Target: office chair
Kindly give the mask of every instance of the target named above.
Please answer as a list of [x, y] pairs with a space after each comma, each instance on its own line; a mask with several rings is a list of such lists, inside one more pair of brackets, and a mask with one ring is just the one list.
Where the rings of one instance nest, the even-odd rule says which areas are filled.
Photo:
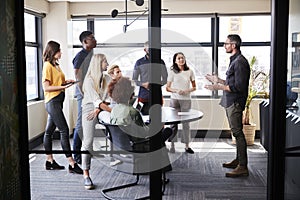
[[[105, 126], [107, 132], [106, 134], [107, 138], [111, 141], [111, 147], [112, 155], [114, 155], [123, 162], [116, 167], [120, 167], [121, 171], [131, 171], [131, 173], [136, 176], [136, 180], [134, 182], [108, 188], [102, 189], [101, 194], [107, 199], [113, 200], [115, 199], [106, 193], [110, 192], [130, 187], [138, 185], [140, 175], [144, 175], [149, 174], [149, 157], [147, 154], [150, 148], [149, 143], [149, 139], [138, 139], [128, 134], [128, 129], [126, 132], [126, 126], [113, 125], [102, 122], [99, 123]], [[162, 195], [165, 190], [165, 185], [170, 181], [166, 177], [165, 172], [172, 169], [170, 164], [163, 168], [162, 179]], [[135, 200], [149, 199], [149, 195], [144, 197], [140, 197]], [[119, 153], [124, 151], [124, 154], [129, 156], [120, 156]], [[167, 157], [168, 163], [170, 163], [168, 159], [168, 155], [167, 151], [163, 151]], [[121, 165], [125, 165], [126, 170], [123, 169]], [[118, 152], [118, 154], [114, 154], [114, 152]], [[132, 167], [128, 167], [129, 164]]]

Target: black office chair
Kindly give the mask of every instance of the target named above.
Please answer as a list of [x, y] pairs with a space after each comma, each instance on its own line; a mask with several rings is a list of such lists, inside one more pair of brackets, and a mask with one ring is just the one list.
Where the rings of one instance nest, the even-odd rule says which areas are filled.
[[[126, 131], [127, 126], [121, 126], [108, 124], [103, 122], [99, 122], [106, 128], [108, 138], [111, 142], [112, 155], [123, 162], [116, 166], [121, 171], [129, 172], [136, 176], [136, 180], [134, 182], [108, 188], [101, 190], [102, 195], [107, 199], [113, 200], [113, 198], [106, 193], [138, 185], [140, 175], [144, 175], [149, 174], [150, 170], [149, 155], [149, 150], [150, 148], [149, 143], [149, 139], [136, 138], [128, 134], [128, 130]], [[171, 166], [172, 165], [168, 164], [164, 167], [162, 167], [163, 171], [162, 176], [162, 195], [165, 190], [165, 186], [169, 181], [166, 177], [165, 172], [172, 170]], [[170, 163], [168, 156], [167, 150], [163, 150], [159, 153], [163, 152], [164, 156], [167, 160], [166, 162]], [[138, 198], [135, 200], [149, 199], [149, 195], [144, 197]], [[126, 156], [120, 156], [120, 153], [124, 153]], [[123, 164], [125, 167], [121, 168]]]

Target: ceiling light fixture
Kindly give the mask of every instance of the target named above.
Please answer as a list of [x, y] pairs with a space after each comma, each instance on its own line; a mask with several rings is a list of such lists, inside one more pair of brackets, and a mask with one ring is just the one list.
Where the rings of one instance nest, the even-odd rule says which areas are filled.
[[[150, 10], [146, 7], [144, 10], [128, 11], [127, 6], [127, 0], [125, 0], [125, 11], [121, 12], [120, 12], [116, 9], [112, 10], [111, 15], [112, 18], [114, 18], [118, 16], [120, 14], [125, 14], [125, 25], [123, 27], [123, 32], [126, 33], [127, 31], [128, 26], [129, 26], [138, 19], [142, 16], [147, 12]], [[138, 16], [132, 21], [128, 24], [128, 13], [140, 13], [138, 12], [142, 13]], [[135, 1], [136, 5], [138, 6], [142, 6], [144, 4], [144, 0], [129, 0], [131, 1]], [[168, 11], [168, 9], [162, 9], [162, 11]]]

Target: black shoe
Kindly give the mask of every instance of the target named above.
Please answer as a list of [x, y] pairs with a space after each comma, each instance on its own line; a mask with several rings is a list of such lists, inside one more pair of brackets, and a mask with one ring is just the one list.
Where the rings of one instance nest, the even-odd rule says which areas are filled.
[[194, 154], [194, 151], [190, 148], [186, 148], [188, 149], [185, 149], [186, 154], [187, 153]]
[[79, 174], [83, 174], [83, 170], [79, 167], [77, 163], [75, 163], [73, 168], [70, 164], [69, 167], [69, 172], [72, 173]]
[[60, 166], [59, 163], [58, 165], [54, 159], [52, 163], [50, 161], [46, 161], [45, 166], [47, 171], [48, 170], [62, 170], [66, 168], [64, 166]]

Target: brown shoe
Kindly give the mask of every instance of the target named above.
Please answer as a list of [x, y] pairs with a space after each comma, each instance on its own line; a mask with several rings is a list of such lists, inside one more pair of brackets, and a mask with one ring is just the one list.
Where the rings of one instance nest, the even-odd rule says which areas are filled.
[[222, 166], [226, 168], [230, 168], [234, 169], [238, 166], [239, 162], [238, 160], [234, 159], [233, 161], [225, 163], [222, 164]]
[[225, 174], [226, 177], [233, 177], [231, 178], [240, 177], [245, 177], [249, 176], [249, 172], [248, 171], [247, 166], [242, 166], [238, 165], [234, 170]]

